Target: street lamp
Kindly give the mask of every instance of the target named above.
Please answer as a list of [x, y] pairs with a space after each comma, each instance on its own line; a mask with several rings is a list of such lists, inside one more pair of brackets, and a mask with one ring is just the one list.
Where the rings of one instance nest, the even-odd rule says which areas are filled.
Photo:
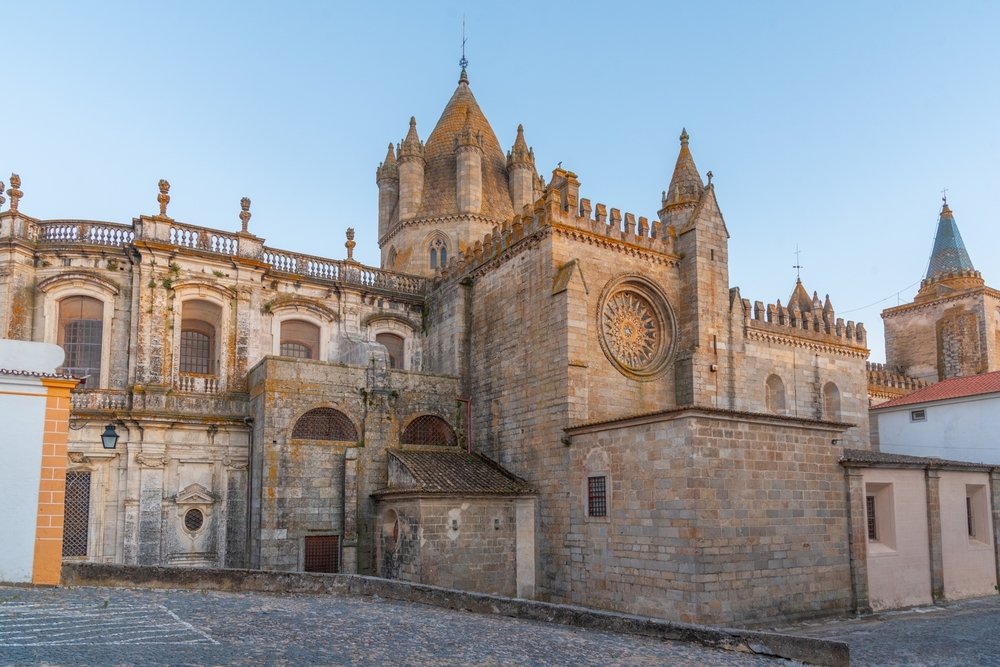
[[108, 424], [101, 436], [103, 448], [108, 450], [115, 449], [119, 438], [117, 433], [113, 424]]

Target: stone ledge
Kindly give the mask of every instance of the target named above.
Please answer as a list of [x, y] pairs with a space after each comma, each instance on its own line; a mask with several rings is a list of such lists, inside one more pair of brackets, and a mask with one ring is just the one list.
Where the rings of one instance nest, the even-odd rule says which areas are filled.
[[492, 614], [668, 640], [693, 642], [713, 648], [792, 659], [810, 664], [836, 667], [849, 666], [849, 647], [844, 643], [782, 634], [684, 624], [646, 617], [573, 606], [460, 591], [381, 578], [340, 574], [334, 575], [230, 569], [175, 568], [63, 562], [61, 586], [97, 586], [212, 590], [243, 592], [335, 594], [361, 596], [374, 596], [484, 614]]

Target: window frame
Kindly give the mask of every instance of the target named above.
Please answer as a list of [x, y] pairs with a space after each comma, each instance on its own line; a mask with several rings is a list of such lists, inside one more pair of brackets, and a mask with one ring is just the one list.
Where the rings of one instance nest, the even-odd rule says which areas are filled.
[[585, 480], [586, 494], [586, 515], [589, 519], [608, 520], [610, 512], [610, 486], [608, 474], [588, 474]]

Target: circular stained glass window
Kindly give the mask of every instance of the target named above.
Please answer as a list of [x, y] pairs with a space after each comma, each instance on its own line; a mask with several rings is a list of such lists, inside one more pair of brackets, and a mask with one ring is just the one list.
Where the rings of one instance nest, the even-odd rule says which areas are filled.
[[204, 515], [202, 511], [198, 509], [189, 509], [184, 516], [184, 525], [187, 530], [192, 532], [196, 532], [203, 526], [204, 520]]
[[661, 375], [666, 368], [673, 353], [675, 325], [672, 311], [661, 291], [654, 283], [641, 276], [625, 276], [610, 283], [604, 293], [598, 310], [600, 343], [608, 359], [625, 375], [640, 380], [650, 380]]

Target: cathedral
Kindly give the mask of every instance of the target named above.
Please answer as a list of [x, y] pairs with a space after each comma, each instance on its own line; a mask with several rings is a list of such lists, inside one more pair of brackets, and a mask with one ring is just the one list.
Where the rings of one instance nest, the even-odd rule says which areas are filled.
[[[891, 394], [937, 375], [977, 369], [994, 357], [998, 341], [951, 345], [952, 333], [975, 328], [964, 303], [976, 304], [982, 279], [959, 257], [943, 279], [929, 280], [915, 303], [884, 315], [896, 370], [869, 367], [865, 326], [837, 317], [832, 301], [795, 284], [787, 302], [750, 299], [729, 283], [730, 233], [710, 180], [697, 171], [687, 131], [681, 131], [676, 163], [648, 218], [587, 198], [575, 173], [561, 167], [542, 177], [522, 127], [503, 145], [479, 107], [463, 67], [457, 86], [425, 140], [415, 118], [376, 169], [380, 268], [355, 262], [353, 230], [347, 230], [344, 259], [325, 258], [271, 247], [252, 233], [250, 199], [241, 200], [237, 232], [199, 227], [170, 218], [170, 184], [159, 181], [158, 212], [125, 222], [35, 219], [23, 209], [20, 178], [12, 176], [0, 222], [0, 329], [6, 338], [57, 343], [66, 351], [62, 371], [86, 380], [72, 395], [63, 557], [97, 562], [370, 574], [469, 590], [578, 604], [687, 621], [729, 624], [842, 612], [858, 605], [852, 581], [852, 511], [842, 462], [845, 452], [869, 449], [869, 379]], [[918, 351], [917, 338], [890, 332], [926, 320], [919, 337], [946, 341], [940, 363]], [[100, 435], [111, 425], [121, 437], [116, 449], [104, 449]]]

